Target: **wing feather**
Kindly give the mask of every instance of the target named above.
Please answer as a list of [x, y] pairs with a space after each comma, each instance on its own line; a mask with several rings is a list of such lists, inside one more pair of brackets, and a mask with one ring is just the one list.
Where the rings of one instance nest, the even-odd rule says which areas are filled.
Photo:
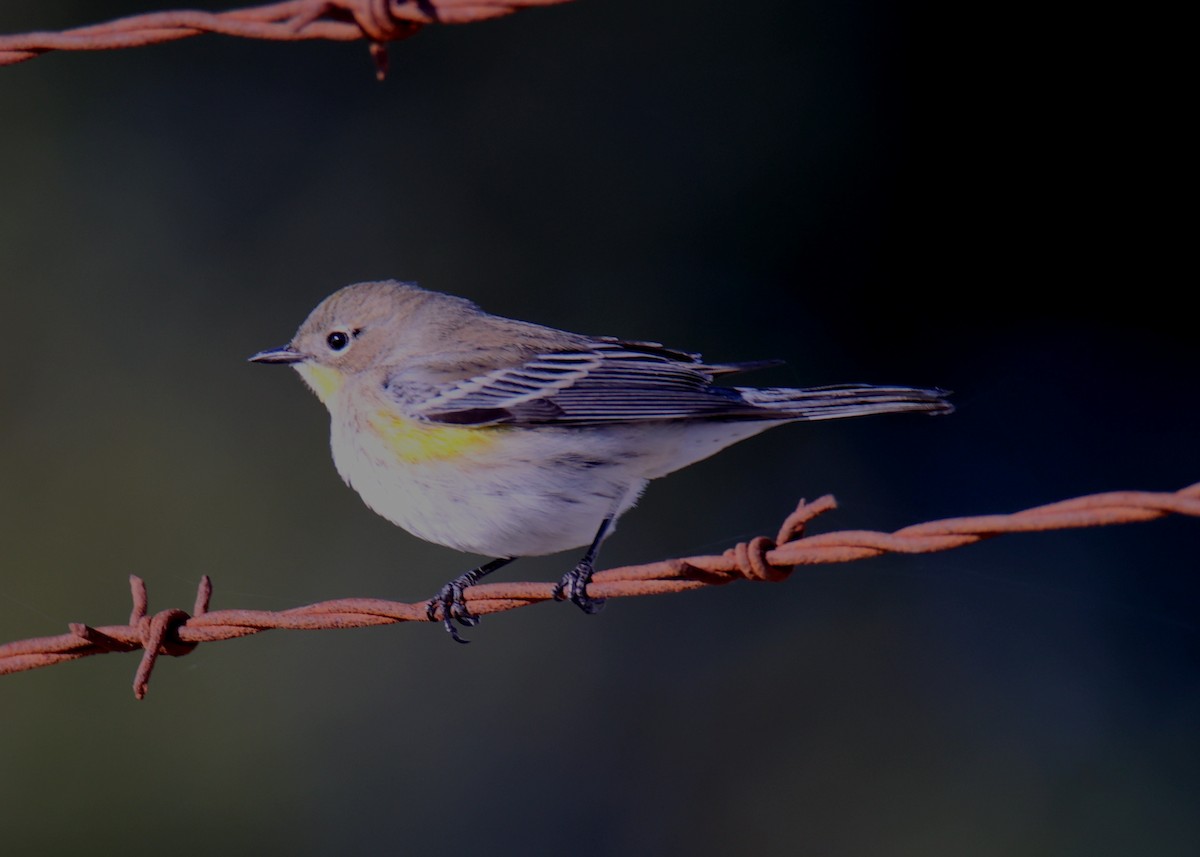
[[704, 364], [697, 355], [666, 349], [656, 344], [602, 339], [576, 350], [539, 354], [518, 365], [503, 367], [454, 382], [436, 383], [399, 374], [386, 383], [388, 395], [410, 415], [433, 422], [469, 426], [598, 425], [652, 421], [702, 419], [820, 420], [905, 411], [948, 413], [953, 409], [944, 390], [889, 386], [851, 385], [805, 388], [713, 387], [713, 377], [759, 368], [774, 362]]
[[416, 416], [436, 422], [472, 425], [495, 424], [528, 425], [553, 423], [579, 425], [744, 414], [757, 410], [732, 389], [711, 387], [714, 374], [736, 370], [726, 367], [711, 367], [699, 362], [699, 355], [669, 350], [654, 343], [627, 343], [615, 340], [597, 340], [590, 349], [538, 355], [522, 364], [498, 369], [439, 388], [439, 392], [415, 404], [404, 396]]

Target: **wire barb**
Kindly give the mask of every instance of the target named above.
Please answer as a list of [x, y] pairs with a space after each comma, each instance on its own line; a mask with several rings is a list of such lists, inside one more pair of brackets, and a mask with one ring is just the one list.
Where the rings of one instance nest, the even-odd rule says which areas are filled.
[[[804, 536], [807, 523], [838, 506], [829, 494], [807, 504], [803, 499], [781, 525], [775, 539], [759, 536], [714, 556], [694, 556], [596, 572], [588, 589], [595, 598], [617, 598], [678, 592], [742, 580], [781, 582], [798, 566], [851, 561], [891, 553], [927, 553], [965, 546], [1000, 534], [1044, 531], [1147, 521], [1173, 514], [1200, 517], [1200, 482], [1176, 492], [1123, 491], [1083, 496], [1008, 514], [945, 519], [906, 527], [892, 533], [858, 530]], [[193, 614], [175, 608], [148, 615], [148, 596], [143, 579], [130, 575], [132, 609], [128, 625], [96, 627], [71, 622], [69, 634], [18, 641], [0, 645], [0, 675], [34, 669], [93, 655], [142, 649], [143, 653], [134, 681], [135, 697], [143, 699], [158, 656], [186, 656], [200, 643], [244, 637], [272, 629], [315, 630], [365, 627], [412, 621], [440, 621], [440, 611], [429, 612], [428, 601], [408, 603], [362, 598], [339, 599], [277, 612], [239, 609], [209, 611], [212, 582], [205, 574], [198, 585]], [[501, 612], [553, 599], [555, 583], [479, 583], [463, 593], [473, 615]]]
[[339, 41], [368, 40], [379, 79], [383, 79], [387, 68], [386, 43], [409, 37], [428, 24], [463, 24], [504, 16], [526, 7], [556, 5], [571, 0], [291, 0], [217, 13], [189, 10], [166, 11], [142, 14], [59, 32], [38, 32], [0, 36], [0, 66], [19, 63], [53, 50], [94, 50], [117, 49], [158, 44], [208, 33], [266, 40], [289, 41], [320, 39]]

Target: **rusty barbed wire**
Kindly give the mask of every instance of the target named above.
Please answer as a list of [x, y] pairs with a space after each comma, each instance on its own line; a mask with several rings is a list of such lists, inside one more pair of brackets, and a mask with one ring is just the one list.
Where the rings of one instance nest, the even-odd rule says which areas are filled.
[[[905, 527], [892, 533], [863, 530], [840, 531], [804, 537], [807, 522], [838, 505], [830, 494], [809, 503], [803, 500], [781, 525], [775, 538], [759, 536], [717, 555], [695, 556], [598, 571], [588, 589], [597, 598], [617, 598], [678, 592], [741, 580], [782, 581], [798, 566], [851, 561], [891, 553], [927, 553], [965, 546], [1000, 534], [1045, 531], [1147, 521], [1173, 514], [1200, 517], [1200, 482], [1176, 492], [1119, 491], [1083, 496], [1013, 513], [944, 519]], [[130, 576], [133, 604], [128, 624], [97, 627], [71, 622], [69, 634], [18, 641], [0, 645], [0, 675], [34, 669], [98, 654], [143, 650], [133, 684], [135, 697], [144, 698], [158, 656], [185, 656], [200, 643], [239, 638], [272, 629], [317, 630], [367, 627], [410, 621], [441, 621], [440, 608], [430, 617], [427, 601], [409, 603], [363, 598], [333, 600], [281, 611], [231, 609], [209, 612], [212, 584], [207, 574], [201, 579], [192, 614], [176, 608], [149, 614], [146, 586], [138, 576]], [[465, 597], [476, 616], [505, 611], [552, 599], [555, 586], [552, 582], [482, 583], [466, 590]]]
[[267, 40], [288, 41], [323, 39], [337, 41], [369, 40], [379, 79], [385, 77], [387, 64], [386, 43], [409, 37], [428, 24], [462, 24], [505, 16], [525, 7], [557, 5], [571, 0], [292, 0], [220, 12], [181, 10], [146, 13], [64, 31], [0, 35], [0, 65], [16, 64], [54, 50], [107, 50], [158, 44], [208, 33]]

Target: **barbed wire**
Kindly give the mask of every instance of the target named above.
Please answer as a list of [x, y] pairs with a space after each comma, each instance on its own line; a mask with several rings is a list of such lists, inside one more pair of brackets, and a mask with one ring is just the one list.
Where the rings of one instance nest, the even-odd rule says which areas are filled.
[[[908, 526], [891, 533], [855, 529], [805, 537], [807, 522], [838, 505], [830, 494], [809, 503], [803, 500], [781, 525], [775, 538], [759, 536], [716, 555], [695, 556], [598, 571], [588, 589], [593, 598], [618, 598], [679, 592], [741, 580], [782, 581], [798, 566], [852, 561], [889, 553], [927, 553], [962, 547], [1000, 534], [1046, 531], [1147, 521], [1173, 514], [1200, 517], [1200, 482], [1176, 492], [1119, 491], [1083, 496], [1008, 514], [953, 518]], [[362, 598], [332, 600], [281, 611], [230, 609], [210, 612], [212, 582], [206, 574], [200, 581], [192, 613], [172, 608], [149, 615], [146, 586], [140, 577], [130, 576], [133, 604], [128, 624], [97, 627], [70, 622], [68, 634], [17, 641], [0, 645], [0, 675], [35, 669], [89, 656], [114, 652], [144, 651], [132, 685], [136, 698], [143, 699], [158, 656], [186, 656], [200, 643], [240, 638], [273, 629], [318, 630], [368, 627], [412, 621], [442, 621], [440, 607], [430, 614], [427, 601], [411, 603]], [[554, 582], [482, 583], [464, 591], [473, 614], [485, 615], [527, 606], [554, 598]]]
[[368, 38], [378, 77], [383, 80], [387, 69], [386, 43], [409, 37], [428, 24], [463, 24], [505, 16], [525, 7], [557, 5], [571, 0], [292, 0], [216, 13], [196, 10], [179, 10], [148, 13], [63, 31], [0, 35], [0, 66], [15, 64], [55, 50], [109, 50], [158, 44], [208, 33], [267, 40], [288, 41], [322, 39], [347, 42]]

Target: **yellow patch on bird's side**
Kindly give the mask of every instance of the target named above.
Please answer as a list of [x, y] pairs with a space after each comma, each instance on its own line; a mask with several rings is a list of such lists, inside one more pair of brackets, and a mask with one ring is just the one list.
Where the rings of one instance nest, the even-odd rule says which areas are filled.
[[297, 370], [308, 385], [317, 395], [322, 403], [328, 404], [329, 400], [335, 395], [342, 386], [345, 380], [345, 375], [339, 370], [310, 363], [301, 363], [296, 366]]
[[483, 428], [469, 428], [431, 424], [407, 418], [397, 414], [381, 410], [368, 419], [369, 424], [399, 461], [410, 464], [449, 459], [468, 454], [481, 452], [492, 446], [506, 429], [493, 427]]

